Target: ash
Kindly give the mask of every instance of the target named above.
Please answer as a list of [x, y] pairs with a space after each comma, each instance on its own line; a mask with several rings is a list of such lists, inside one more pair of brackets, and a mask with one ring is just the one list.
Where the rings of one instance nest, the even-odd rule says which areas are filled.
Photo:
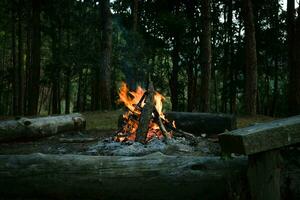
[[94, 155], [117, 156], [141, 156], [157, 152], [160, 152], [167, 155], [198, 155], [202, 156], [213, 155], [220, 155], [220, 149], [219, 144], [207, 141], [207, 140], [200, 137], [193, 144], [189, 141], [184, 138], [178, 137], [177, 138], [173, 138], [167, 141], [160, 140], [156, 138], [152, 139], [145, 144], [142, 144], [138, 142], [126, 141], [128, 142], [116, 142], [111, 138], [107, 138], [103, 140], [98, 142], [98, 144], [89, 147], [85, 154]]

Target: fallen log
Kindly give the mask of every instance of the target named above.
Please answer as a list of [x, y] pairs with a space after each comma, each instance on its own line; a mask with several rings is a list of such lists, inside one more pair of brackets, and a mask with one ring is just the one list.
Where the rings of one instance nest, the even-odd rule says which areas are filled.
[[245, 157], [224, 160], [219, 157], [172, 156], [167, 156], [160, 153], [156, 153], [141, 157], [101, 156], [65, 155], [48, 155], [42, 154], [20, 155], [9, 156], [7, 155], [0, 155], [0, 193], [2, 198], [7, 197], [37, 198], [74, 199], [181, 199], [224, 199], [228, 198], [229, 193], [243, 195], [244, 191], [240, 191], [245, 173], [247, 161]]
[[181, 112], [166, 112], [165, 114], [167, 119], [170, 121], [175, 121], [176, 125], [176, 128], [180, 129], [198, 136], [204, 133], [208, 135], [223, 133], [226, 130], [232, 130], [236, 129], [236, 117], [233, 115], [225, 114], [203, 113]]
[[14, 120], [0, 121], [0, 142], [13, 141], [17, 139], [36, 138], [51, 136], [60, 133], [64, 132], [77, 131], [85, 129], [85, 125], [86, 123], [85, 118], [80, 114], [77, 113], [73, 114], [66, 115], [32, 118], [27, 118], [23, 117], [19, 119]]

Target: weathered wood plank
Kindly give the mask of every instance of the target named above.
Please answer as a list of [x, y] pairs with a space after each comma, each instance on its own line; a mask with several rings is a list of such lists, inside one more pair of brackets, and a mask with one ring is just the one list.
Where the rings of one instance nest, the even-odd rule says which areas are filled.
[[229, 195], [229, 191], [238, 195], [242, 186], [246, 182], [245, 177], [247, 161], [245, 157], [237, 158], [228, 160], [224, 160], [219, 157], [172, 156], [167, 156], [160, 153], [156, 153], [142, 157], [100, 156], [66, 155], [47, 155], [43, 154], [17, 155], [10, 156], [6, 155], [0, 155], [0, 190], [1, 198], [10, 197], [31, 197], [63, 199], [164, 199], [224, 199]]
[[0, 142], [8, 141], [12, 141], [17, 139], [26, 138], [36, 138], [49, 136], [64, 132], [72, 131], [76, 131], [84, 129], [86, 124], [85, 119], [81, 114], [75, 113], [74, 114], [55, 116], [44, 117], [34, 118], [22, 118], [14, 120], [0, 121]]
[[296, 116], [283, 119], [276, 120], [271, 122], [260, 124], [236, 130], [219, 135], [219, 138], [223, 153], [224, 152], [245, 154], [248, 155], [270, 150], [294, 144], [300, 143], [300, 115]]
[[251, 155], [249, 155], [249, 159], [248, 163], [249, 163], [247, 175], [248, 177], [249, 186], [252, 200], [281, 200], [280, 187], [280, 176], [281, 169], [283, 165], [281, 156], [279, 150], [270, 150], [272, 151], [263, 152]]

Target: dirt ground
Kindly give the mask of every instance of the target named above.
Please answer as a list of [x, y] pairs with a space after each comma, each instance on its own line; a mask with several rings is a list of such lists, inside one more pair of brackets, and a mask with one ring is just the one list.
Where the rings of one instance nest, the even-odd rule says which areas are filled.
[[[40, 152], [38, 153], [59, 154], [80, 154], [88, 149], [89, 146], [96, 144], [100, 140], [106, 137], [112, 136], [116, 130], [90, 130], [78, 133], [74, 133], [62, 134], [50, 137], [37, 139], [33, 141], [19, 141], [7, 143], [0, 143], [0, 154], [26, 154], [35, 153]], [[87, 141], [81, 141], [87, 138]]]

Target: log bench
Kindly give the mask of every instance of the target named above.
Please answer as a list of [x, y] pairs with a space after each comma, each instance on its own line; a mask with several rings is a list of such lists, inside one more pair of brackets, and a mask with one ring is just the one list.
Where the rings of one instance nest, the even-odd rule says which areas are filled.
[[159, 153], [155, 153], [140, 157], [114, 156], [58, 155], [54, 155], [37, 153], [28, 155], [0, 155], [0, 192], [1, 198], [8, 199], [14, 198], [63, 199], [98, 199], [102, 200], [117, 199], [122, 199], [126, 200], [130, 199], [167, 200], [200, 199], [214, 200], [217, 199], [232, 199], [226, 196], [229, 193], [241, 193], [242, 178], [245, 173], [246, 167], [246, 158], [242, 157], [232, 160], [225, 160], [218, 157], [178, 156], [170, 156]]
[[235, 153], [248, 155], [248, 167], [247, 174], [249, 187], [251, 195], [251, 199], [260, 200], [278, 200], [281, 198], [280, 189], [280, 176], [282, 165], [282, 159], [280, 154], [280, 150], [285, 147], [298, 144], [300, 143], [300, 115], [293, 117], [277, 120], [267, 123], [260, 124], [236, 130], [219, 135], [219, 139], [223, 153]]
[[0, 121], [0, 143], [5, 142], [14, 141], [20, 139], [28, 139], [45, 137], [67, 132], [75, 131], [79, 131], [85, 129], [86, 124], [86, 120], [81, 114], [77, 113], [72, 113], [74, 114], [54, 116], [31, 118], [23, 117], [12, 120]]

